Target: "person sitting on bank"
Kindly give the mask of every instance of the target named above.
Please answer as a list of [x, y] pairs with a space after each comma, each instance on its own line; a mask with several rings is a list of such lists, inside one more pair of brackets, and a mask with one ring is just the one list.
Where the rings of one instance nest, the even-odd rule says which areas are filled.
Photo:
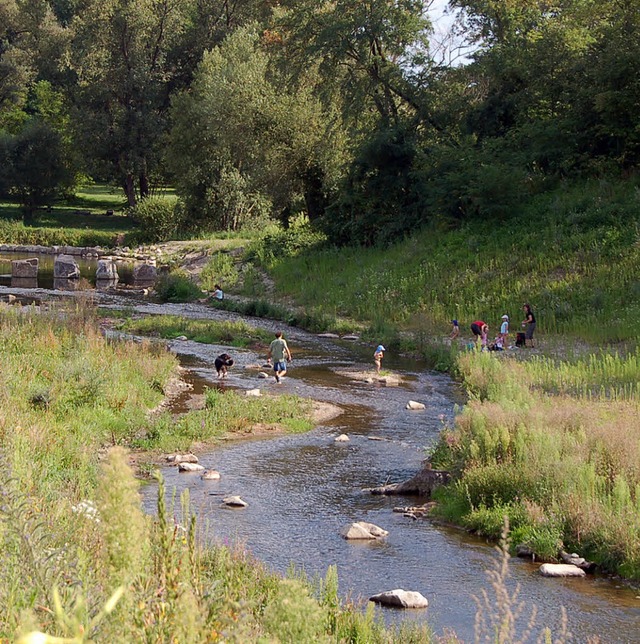
[[223, 292], [219, 284], [215, 284], [214, 289], [213, 297], [217, 300], [223, 300], [224, 296]]

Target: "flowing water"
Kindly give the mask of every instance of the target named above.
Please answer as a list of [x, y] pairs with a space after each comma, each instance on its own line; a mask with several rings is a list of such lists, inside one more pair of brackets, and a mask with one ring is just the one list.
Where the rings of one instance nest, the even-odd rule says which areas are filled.
[[[262, 388], [267, 393], [287, 392], [338, 404], [344, 413], [307, 434], [228, 442], [199, 457], [202, 465], [221, 471], [221, 481], [202, 481], [197, 474], [178, 474], [176, 467], [163, 467], [168, 496], [189, 489], [193, 509], [208, 526], [211, 540], [242, 544], [277, 572], [286, 572], [293, 563], [311, 575], [325, 575], [328, 565], [337, 565], [341, 596], [365, 600], [374, 593], [399, 587], [420, 592], [430, 600], [429, 609], [416, 611], [378, 609], [387, 621], [427, 620], [438, 634], [451, 627], [463, 641], [473, 641], [476, 606], [473, 596], [491, 588], [484, 571], [495, 568], [496, 554], [492, 546], [458, 529], [444, 527], [427, 520], [413, 520], [393, 511], [393, 507], [419, 504], [418, 498], [372, 496], [365, 488], [408, 479], [419, 469], [426, 450], [433, 445], [444, 422], [452, 422], [456, 406], [464, 403], [460, 390], [448, 377], [425, 371], [421, 364], [386, 356], [383, 364], [406, 379], [400, 387], [384, 387], [353, 380], [339, 370], [372, 369], [372, 348], [317, 338], [295, 329], [285, 329], [295, 360], [282, 385], [256, 378], [258, 373], [243, 366], [264, 361], [265, 356], [221, 346], [174, 341], [171, 345], [187, 368], [196, 394], [208, 386], [238, 389]], [[537, 573], [538, 566], [525, 560], [511, 559], [509, 588], [520, 587], [519, 597], [526, 605], [522, 622], [527, 621], [535, 605], [537, 613], [533, 642], [545, 625], [559, 633], [564, 606], [574, 642], [584, 642], [596, 634], [602, 642], [640, 642], [640, 591], [609, 577], [589, 576], [584, 579], [545, 579]], [[96, 293], [95, 299], [102, 307], [127, 308], [143, 314], [172, 314], [195, 318], [240, 319], [238, 315], [195, 304], [180, 305], [143, 303], [109, 293]], [[372, 522], [390, 531], [383, 542], [367, 543], [347, 542], [338, 535], [343, 525], [360, 520]], [[217, 382], [213, 365], [216, 355], [228, 350], [237, 361], [225, 382]], [[62, 294], [44, 290], [8, 289], [0, 286], [0, 293], [45, 300]], [[228, 494], [240, 494], [250, 505], [240, 511], [223, 506], [221, 498]], [[155, 512], [157, 486], [148, 484], [143, 491], [146, 510]], [[404, 408], [410, 398], [427, 404], [427, 410], [413, 413]], [[271, 330], [284, 327], [279, 323], [244, 318], [251, 323]], [[337, 444], [333, 438], [346, 432], [352, 440]], [[176, 400], [175, 412], [186, 411], [185, 400]]]
[[[448, 377], [424, 371], [419, 363], [385, 357], [384, 366], [403, 375], [406, 381], [399, 387], [384, 387], [357, 381], [338, 372], [343, 369], [372, 369], [369, 352], [344, 343], [329, 343], [292, 330], [289, 336], [294, 362], [282, 385], [256, 378], [256, 372], [242, 367], [265, 359], [249, 351], [232, 351], [237, 362], [224, 384], [217, 383], [212, 365], [216, 355], [229, 347], [202, 345], [190, 342], [173, 342], [198, 391], [205, 385], [244, 389], [261, 387], [265, 393], [289, 392], [338, 404], [344, 413], [308, 434], [231, 442], [199, 457], [203, 466], [221, 471], [221, 481], [202, 481], [197, 474], [180, 474], [172, 466], [163, 469], [169, 495], [189, 489], [193, 508], [210, 526], [211, 539], [225, 543], [240, 543], [275, 570], [284, 573], [293, 564], [311, 576], [325, 574], [329, 565], [337, 565], [342, 596], [366, 600], [370, 595], [396, 587], [419, 591], [429, 599], [429, 609], [421, 611], [380, 610], [386, 620], [427, 620], [439, 634], [449, 626], [465, 641], [473, 640], [476, 608], [473, 596], [490, 587], [485, 571], [496, 566], [496, 553], [490, 545], [460, 530], [439, 526], [427, 520], [413, 520], [393, 511], [393, 507], [419, 504], [416, 498], [373, 496], [365, 488], [408, 479], [418, 470], [427, 448], [434, 444], [443, 422], [452, 422], [455, 406], [463, 403], [459, 389]], [[567, 609], [569, 629], [579, 643], [596, 633], [605, 642], [640, 642], [640, 593], [604, 577], [564, 580], [542, 578], [532, 562], [511, 559], [509, 588], [520, 586], [520, 599], [526, 603], [522, 625], [528, 620], [534, 605], [538, 609], [534, 641], [545, 625], [559, 633], [562, 621], [561, 606]], [[358, 519], [375, 523], [391, 533], [383, 542], [368, 543], [347, 542], [338, 535], [343, 526]], [[250, 504], [245, 510], [230, 509], [222, 504], [223, 495], [239, 495]], [[145, 488], [145, 504], [149, 512], [155, 512], [156, 486]], [[427, 403], [427, 410], [413, 413], [404, 408], [409, 398]], [[335, 443], [335, 436], [347, 432], [349, 443]]]

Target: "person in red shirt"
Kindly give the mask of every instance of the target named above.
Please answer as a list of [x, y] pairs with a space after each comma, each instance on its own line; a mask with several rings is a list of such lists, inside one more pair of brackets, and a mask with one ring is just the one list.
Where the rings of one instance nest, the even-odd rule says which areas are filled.
[[485, 347], [486, 345], [489, 328], [485, 322], [480, 320], [475, 320], [471, 325], [471, 330], [474, 335], [475, 339], [476, 347], [478, 343], [478, 339], [482, 341], [482, 346]]

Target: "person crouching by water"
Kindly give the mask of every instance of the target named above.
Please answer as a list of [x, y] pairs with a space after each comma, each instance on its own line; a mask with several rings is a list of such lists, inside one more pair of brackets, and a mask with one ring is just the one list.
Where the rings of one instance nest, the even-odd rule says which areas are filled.
[[280, 383], [282, 377], [286, 374], [287, 368], [287, 361], [292, 362], [292, 357], [286, 341], [283, 337], [283, 333], [280, 331], [275, 332], [275, 338], [271, 343], [268, 352], [268, 361], [273, 364], [273, 368], [276, 382]]
[[480, 340], [482, 344], [482, 348], [486, 348], [487, 344], [487, 339], [489, 328], [485, 321], [477, 320], [472, 323], [470, 327], [475, 339], [476, 348], [478, 347], [478, 343]]
[[383, 345], [379, 345], [376, 349], [374, 353], [374, 361], [377, 373], [380, 373], [382, 360], [384, 356], [385, 347]]
[[224, 294], [220, 285], [215, 283], [213, 296], [216, 300], [220, 300], [219, 301], [224, 299]]

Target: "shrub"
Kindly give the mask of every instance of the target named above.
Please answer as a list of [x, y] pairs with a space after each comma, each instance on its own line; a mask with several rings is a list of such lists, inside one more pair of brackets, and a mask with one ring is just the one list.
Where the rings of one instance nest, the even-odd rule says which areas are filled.
[[136, 236], [142, 242], [149, 242], [166, 241], [175, 237], [183, 221], [183, 210], [180, 204], [165, 197], [150, 196], [141, 200], [132, 208], [128, 210], [128, 215], [139, 225], [140, 229]]
[[189, 302], [197, 300], [203, 296], [201, 289], [192, 281], [186, 273], [179, 271], [175, 271], [164, 275], [161, 275], [156, 283], [155, 289], [158, 299], [162, 302]]
[[238, 281], [239, 275], [233, 259], [230, 254], [223, 252], [217, 252], [212, 256], [204, 267], [201, 274], [201, 284], [205, 291], [209, 291], [214, 290], [215, 284], [221, 284], [224, 290], [232, 288]]

